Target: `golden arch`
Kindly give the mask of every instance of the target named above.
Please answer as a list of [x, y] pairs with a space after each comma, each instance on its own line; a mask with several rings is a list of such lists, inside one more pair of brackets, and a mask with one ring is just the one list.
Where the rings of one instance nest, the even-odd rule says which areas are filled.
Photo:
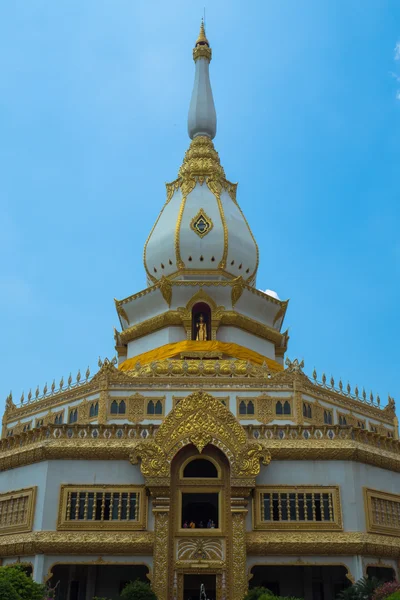
[[216, 333], [220, 323], [225, 307], [217, 305], [215, 301], [201, 288], [198, 292], [197, 291], [184, 307], [178, 307], [177, 311], [180, 315], [187, 334], [187, 339], [190, 340], [192, 332], [192, 310], [195, 304], [199, 302], [203, 302], [209, 305], [211, 309], [211, 339], [216, 340]]
[[200, 453], [207, 444], [212, 444], [224, 452], [230, 463], [233, 477], [254, 477], [260, 472], [260, 460], [265, 464], [269, 464], [271, 456], [266, 446], [258, 442], [249, 441], [243, 428], [231, 412], [216, 398], [206, 393], [200, 391], [192, 394], [181, 400], [167, 416], [153, 438], [139, 442], [130, 457], [131, 462], [135, 464], [141, 459], [141, 469], [144, 476], [151, 477], [170, 477], [170, 464], [174, 457], [181, 448], [192, 443]]

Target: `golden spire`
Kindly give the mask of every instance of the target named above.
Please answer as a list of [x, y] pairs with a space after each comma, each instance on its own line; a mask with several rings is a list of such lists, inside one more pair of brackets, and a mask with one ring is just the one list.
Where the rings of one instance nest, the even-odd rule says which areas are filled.
[[195, 47], [207, 45], [209, 48], [209, 43], [206, 36], [205, 32], [204, 21], [202, 17], [199, 35], [196, 41]]

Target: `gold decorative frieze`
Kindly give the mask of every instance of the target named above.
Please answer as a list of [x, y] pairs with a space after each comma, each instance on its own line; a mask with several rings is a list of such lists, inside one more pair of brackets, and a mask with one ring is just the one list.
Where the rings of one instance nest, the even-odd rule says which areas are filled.
[[0, 494], [0, 535], [22, 532], [28, 532], [32, 530], [34, 516], [36, 493], [36, 487], [32, 487]]
[[342, 522], [339, 487], [314, 486], [264, 486], [256, 488], [253, 519], [254, 523], [254, 529], [264, 529], [269, 530], [290, 529], [294, 530], [303, 529], [334, 530], [342, 530]]
[[76, 485], [62, 485], [61, 489], [59, 510], [57, 526], [57, 530], [90, 530], [95, 529], [118, 530], [138, 530], [146, 528], [147, 508], [147, 501], [143, 486], [123, 486], [99, 484], [90, 486]]
[[323, 555], [372, 555], [396, 559], [400, 559], [400, 545], [397, 538], [383, 535], [360, 532], [342, 532], [338, 531], [330, 532], [326, 531], [322, 533], [318, 531], [277, 531], [272, 535], [266, 531], [256, 531], [246, 534], [247, 555], [262, 556], [287, 554], [297, 556], [306, 555], [310, 556]]
[[185, 537], [176, 539], [176, 560], [184, 562], [188, 561], [193, 562], [197, 561], [201, 562], [206, 561], [224, 561], [225, 557], [225, 538], [195, 537], [196, 538]]
[[153, 553], [154, 533], [145, 531], [89, 531], [79, 530], [81, 531], [36, 531], [29, 533], [22, 533], [0, 536], [0, 553], [1, 557], [12, 556], [31, 556], [37, 554], [73, 554], [81, 556], [93, 554], [104, 555], [118, 555], [122, 554], [135, 555], [148, 555]]
[[396, 495], [367, 488], [364, 488], [364, 492], [365, 508], [367, 524], [367, 530], [372, 533], [380, 533], [395, 536], [400, 536], [400, 495]]

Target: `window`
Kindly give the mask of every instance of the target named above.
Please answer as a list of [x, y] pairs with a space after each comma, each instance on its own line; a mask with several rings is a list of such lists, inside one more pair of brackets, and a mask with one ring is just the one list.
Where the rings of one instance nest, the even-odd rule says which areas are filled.
[[332, 425], [333, 421], [333, 417], [332, 412], [331, 410], [325, 409], [324, 412], [324, 424], [328, 425]]
[[78, 409], [74, 408], [76, 409], [71, 409], [69, 415], [69, 424], [72, 424], [77, 422], [78, 418]]
[[393, 431], [388, 430], [387, 433], [387, 437], [390, 438], [394, 438], [394, 434]]
[[23, 425], [23, 427], [22, 431], [25, 432], [29, 431], [31, 428], [32, 422], [28, 422]]
[[364, 490], [365, 504], [365, 508], [367, 515], [367, 530], [373, 533], [380, 533], [395, 536], [400, 536], [400, 495], [396, 495], [365, 488]]
[[37, 428], [38, 428], [42, 427], [44, 423], [44, 419], [42, 418], [38, 418], [40, 419], [36, 419], [35, 426]]
[[58, 525], [58, 529], [82, 529], [83, 523], [85, 529], [142, 529], [145, 525], [146, 504], [143, 500], [143, 487], [121, 486], [106, 486], [102, 485], [82, 486], [64, 485], [61, 489], [61, 507]]
[[147, 403], [147, 415], [150, 416], [154, 415], [159, 416], [163, 415], [163, 403], [161, 399], [150, 399]]
[[278, 400], [275, 407], [275, 412], [277, 416], [291, 415], [291, 406], [289, 401], [282, 401]]
[[377, 426], [370, 423], [370, 431], [376, 433], [378, 433], [378, 429]]
[[340, 413], [338, 417], [339, 421], [339, 425], [344, 426], [348, 425], [347, 424], [347, 419], [345, 415], [341, 415]]
[[98, 401], [91, 403], [89, 411], [89, 418], [93, 418], [98, 416], [99, 406]]
[[219, 529], [219, 493], [188, 493], [184, 492], [182, 495], [182, 518], [181, 527], [184, 529]]
[[366, 428], [365, 421], [361, 420], [357, 420], [357, 427], [362, 428], [360, 429], [364, 429]]
[[112, 415], [125, 415], [126, 413], [126, 404], [124, 400], [116, 401], [118, 400], [113, 400], [111, 404], [110, 411]]
[[0, 535], [17, 532], [27, 532], [31, 531], [33, 522], [36, 491], [36, 487], [0, 494]]
[[63, 412], [59, 412], [61, 413], [56, 414], [54, 420], [54, 424], [57, 425], [61, 425], [63, 422]]
[[255, 521], [255, 529], [274, 529], [279, 528], [288, 529], [311, 528], [317, 527], [323, 529], [342, 529], [339, 493], [339, 489], [326, 487], [309, 488], [305, 486], [299, 486], [292, 488], [283, 486], [280, 488], [272, 487], [261, 488], [256, 497], [256, 505], [255, 510], [259, 513]]
[[13, 429], [9, 429], [8, 431], [7, 429], [7, 437], [11, 437], [13, 434]]
[[203, 458], [199, 459], [196, 458], [187, 463], [183, 471], [183, 478], [218, 478], [218, 471], [214, 463], [209, 460]]
[[310, 419], [312, 418], [312, 407], [310, 403], [303, 402], [303, 417]]
[[239, 401], [238, 408], [238, 412], [239, 416], [254, 416], [255, 414], [255, 406], [253, 400], [248, 400], [242, 399]]

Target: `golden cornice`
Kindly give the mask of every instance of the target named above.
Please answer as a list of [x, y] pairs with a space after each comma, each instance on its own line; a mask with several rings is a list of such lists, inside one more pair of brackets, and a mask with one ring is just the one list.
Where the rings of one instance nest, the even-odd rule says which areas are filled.
[[[277, 346], [286, 348], [285, 336], [275, 329], [251, 318], [232, 310], [221, 310], [221, 316], [220, 325], [237, 327], [261, 338], [270, 341]], [[120, 333], [120, 337], [122, 344], [126, 344], [131, 341], [139, 338], [169, 326], [180, 326], [184, 327], [181, 311], [177, 310], [170, 310], [156, 316], [141, 322], [126, 329]]]
[[385, 413], [385, 410], [375, 406], [367, 404], [361, 401], [342, 394], [333, 389], [326, 388], [314, 383], [307, 377], [301, 379], [300, 385], [296, 388], [303, 394], [308, 395], [316, 399], [325, 401], [335, 406], [339, 406], [358, 413], [362, 416], [368, 416], [385, 423], [389, 424], [393, 424], [393, 420], [389, 414]]
[[247, 555], [305, 555], [364, 555], [390, 557], [395, 559], [400, 557], [400, 546], [397, 538], [384, 535], [371, 534], [360, 532], [280, 532], [274, 531], [272, 536], [269, 531], [265, 532], [252, 532], [246, 534]]
[[77, 554], [81, 555], [90, 554], [112, 555], [135, 554], [153, 554], [154, 532], [108, 532], [100, 530], [95, 532], [79, 531], [75, 532], [37, 531], [25, 534], [4, 535], [0, 537], [0, 556], [17, 556], [41, 554]]
[[[182, 280], [176, 280], [173, 278], [182, 273], [178, 271], [167, 276], [166, 279], [171, 280], [172, 287], [180, 287], [184, 286], [193, 287], [221, 287], [238, 286], [238, 278], [223, 270], [211, 270], [208, 275], [220, 274], [229, 278], [227, 281], [206, 280], [190, 281]], [[268, 295], [244, 281], [240, 283], [244, 289], [258, 296], [266, 301], [277, 305], [281, 307], [285, 313], [290, 300], [283, 301]], [[138, 299], [152, 292], [161, 287], [161, 280], [156, 282], [151, 286], [137, 293], [120, 300], [114, 299], [117, 310], [122, 305]], [[203, 269], [193, 270], [185, 269], [185, 273], [192, 274], [197, 274], [203, 276], [208, 273]], [[280, 315], [274, 319], [280, 318]]]
[[204, 58], [208, 60], [210, 62], [212, 58], [212, 49], [206, 46], [197, 46], [197, 47], [193, 49], [193, 59], [195, 62], [200, 58]]
[[[146, 431], [148, 435], [158, 431], [158, 425], [105, 424], [103, 425], [80, 424], [58, 426], [52, 425], [0, 440], [0, 471], [47, 460], [77, 459], [94, 460], [128, 460], [129, 456], [137, 452], [138, 442], [142, 443], [141, 432]], [[240, 425], [250, 441], [258, 442], [262, 439], [273, 460], [350, 460], [372, 465], [396, 472], [400, 472], [400, 442], [365, 430], [337, 426], [327, 427], [308, 427], [280, 425], [264, 426]], [[234, 419], [236, 418], [222, 404], [219, 398], [215, 398], [216, 402]], [[330, 430], [334, 433], [333, 440], [328, 436]], [[123, 433], [123, 438], [117, 436], [120, 429]], [[177, 405], [175, 411], [181, 406], [182, 399]], [[93, 431], [97, 431], [97, 436], [93, 437]], [[283, 433], [282, 440], [279, 433]]]

